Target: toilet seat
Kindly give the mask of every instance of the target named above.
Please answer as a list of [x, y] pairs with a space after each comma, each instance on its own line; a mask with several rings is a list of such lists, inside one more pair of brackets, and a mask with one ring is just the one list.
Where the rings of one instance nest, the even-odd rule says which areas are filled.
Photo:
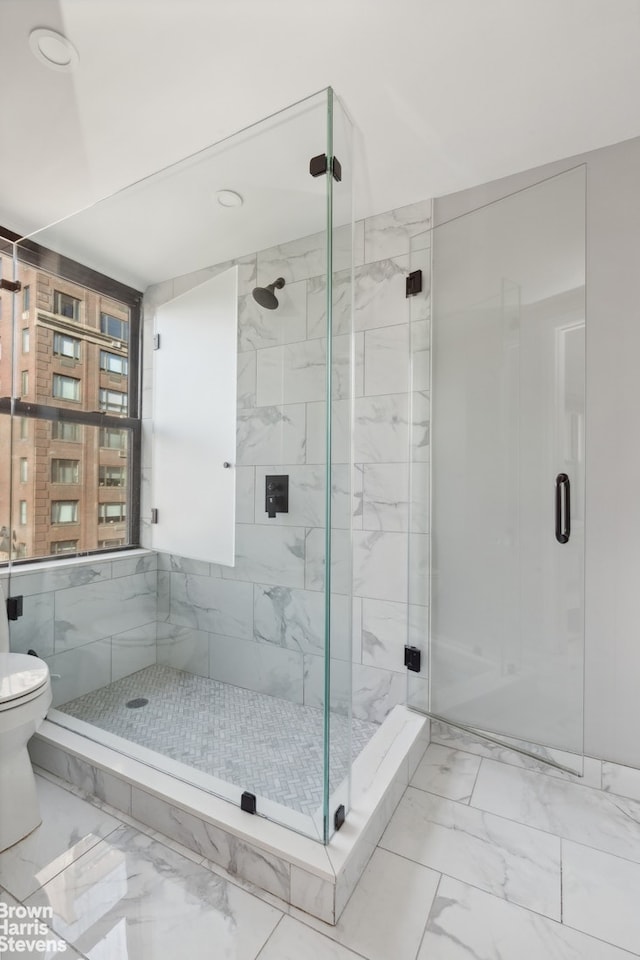
[[27, 655], [14, 653], [0, 653], [0, 711], [12, 709], [35, 698], [45, 691], [49, 681], [49, 670], [47, 664], [39, 658]]

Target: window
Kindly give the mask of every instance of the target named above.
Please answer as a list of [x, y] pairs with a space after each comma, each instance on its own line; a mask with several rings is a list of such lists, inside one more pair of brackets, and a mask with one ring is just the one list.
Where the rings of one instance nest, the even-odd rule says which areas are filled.
[[121, 546], [125, 544], [124, 538], [113, 538], [115, 539], [99, 540], [98, 543], [98, 547], [105, 549]]
[[60, 356], [77, 360], [80, 360], [80, 340], [62, 333], [54, 333], [53, 346], [53, 351], [54, 355]]
[[51, 506], [51, 523], [76, 523], [78, 520], [78, 501], [52, 501]]
[[60, 291], [54, 291], [54, 313], [76, 321], [80, 319], [80, 307], [81, 301], [71, 296]]
[[99, 406], [100, 410], [122, 414], [126, 414], [127, 410], [127, 395], [123, 392], [100, 388], [99, 393]]
[[128, 369], [128, 358], [102, 350], [100, 352], [100, 369], [114, 374], [127, 375]]
[[19, 503], [19, 523], [22, 525], [26, 525], [27, 521], [27, 501], [22, 499]]
[[29, 328], [23, 328], [21, 335], [22, 353], [29, 353], [30, 345], [30, 333]]
[[64, 540], [62, 541], [55, 541], [50, 544], [50, 551], [52, 555], [67, 554], [72, 554], [77, 552], [78, 540]]
[[30, 308], [30, 287], [31, 286], [27, 285], [23, 287], [23, 312], [27, 312]]
[[79, 483], [79, 470], [80, 464], [78, 460], [53, 458], [51, 462], [51, 483]]
[[21, 371], [21, 396], [26, 396], [29, 392], [29, 376], [28, 371]]
[[27, 418], [21, 416], [20, 421], [20, 439], [28, 439], [29, 435], [29, 427]]
[[51, 425], [51, 433], [52, 439], [57, 439], [72, 442], [80, 442], [82, 438], [82, 427], [78, 424], [61, 421], [53, 421]]
[[59, 398], [67, 400], [80, 401], [80, 380], [59, 374], [53, 374], [53, 386], [52, 393], [54, 398]]
[[128, 341], [128, 322], [113, 316], [103, 311], [100, 316], [100, 329], [102, 333], [112, 338], [124, 341]]
[[126, 504], [122, 503], [102, 503], [98, 505], [98, 521], [100, 524], [105, 523], [112, 523], [123, 522], [126, 518]]
[[123, 466], [117, 466], [101, 465], [99, 468], [99, 486], [116, 487], [121, 487], [126, 485], [126, 468]]
[[20, 460], [20, 467], [19, 472], [20, 478], [20, 482], [27, 482], [28, 478], [28, 459], [23, 456]]
[[100, 447], [106, 447], [112, 449], [127, 450], [127, 431], [125, 430], [110, 428], [104, 428], [100, 430], [100, 436], [99, 441]]

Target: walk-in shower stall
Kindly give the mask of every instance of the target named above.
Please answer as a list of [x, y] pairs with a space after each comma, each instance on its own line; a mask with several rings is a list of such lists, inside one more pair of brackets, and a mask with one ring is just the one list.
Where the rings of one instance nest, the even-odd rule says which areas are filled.
[[26, 238], [7, 237], [1, 252], [3, 277], [20, 285], [2, 325], [0, 522], [5, 594], [22, 598], [22, 615], [11, 622], [11, 648], [46, 658], [53, 676], [54, 704], [49, 720], [325, 843], [348, 811], [351, 763], [378, 727], [351, 717], [351, 515], [353, 147], [351, 121], [329, 89]]

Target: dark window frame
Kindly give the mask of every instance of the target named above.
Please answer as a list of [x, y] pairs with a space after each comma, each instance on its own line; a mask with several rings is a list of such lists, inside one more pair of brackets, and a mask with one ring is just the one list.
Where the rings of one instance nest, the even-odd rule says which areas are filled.
[[[0, 226], [0, 237], [17, 245], [18, 262], [40, 269], [56, 277], [89, 289], [101, 296], [115, 300], [128, 308], [128, 416], [114, 416], [105, 412], [76, 410], [43, 404], [26, 402], [15, 397], [0, 397], [0, 415], [11, 415], [29, 420], [59, 421], [108, 429], [125, 430], [129, 433], [127, 472], [128, 476], [127, 497], [126, 543], [120, 547], [100, 548], [75, 554], [63, 554], [64, 558], [126, 551], [140, 547], [141, 436], [142, 432], [140, 401], [142, 395], [141, 334], [142, 292], [32, 241], [26, 240], [18, 233]], [[11, 560], [12, 565], [32, 563], [59, 559], [56, 555]], [[8, 566], [9, 561], [0, 563], [0, 567]]]

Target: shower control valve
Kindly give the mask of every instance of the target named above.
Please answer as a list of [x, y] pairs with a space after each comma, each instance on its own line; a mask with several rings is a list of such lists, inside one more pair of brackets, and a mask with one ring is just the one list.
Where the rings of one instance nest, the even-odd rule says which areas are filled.
[[267, 475], [265, 478], [265, 510], [270, 519], [274, 519], [277, 513], [289, 513], [288, 502], [289, 480], [288, 475]]

